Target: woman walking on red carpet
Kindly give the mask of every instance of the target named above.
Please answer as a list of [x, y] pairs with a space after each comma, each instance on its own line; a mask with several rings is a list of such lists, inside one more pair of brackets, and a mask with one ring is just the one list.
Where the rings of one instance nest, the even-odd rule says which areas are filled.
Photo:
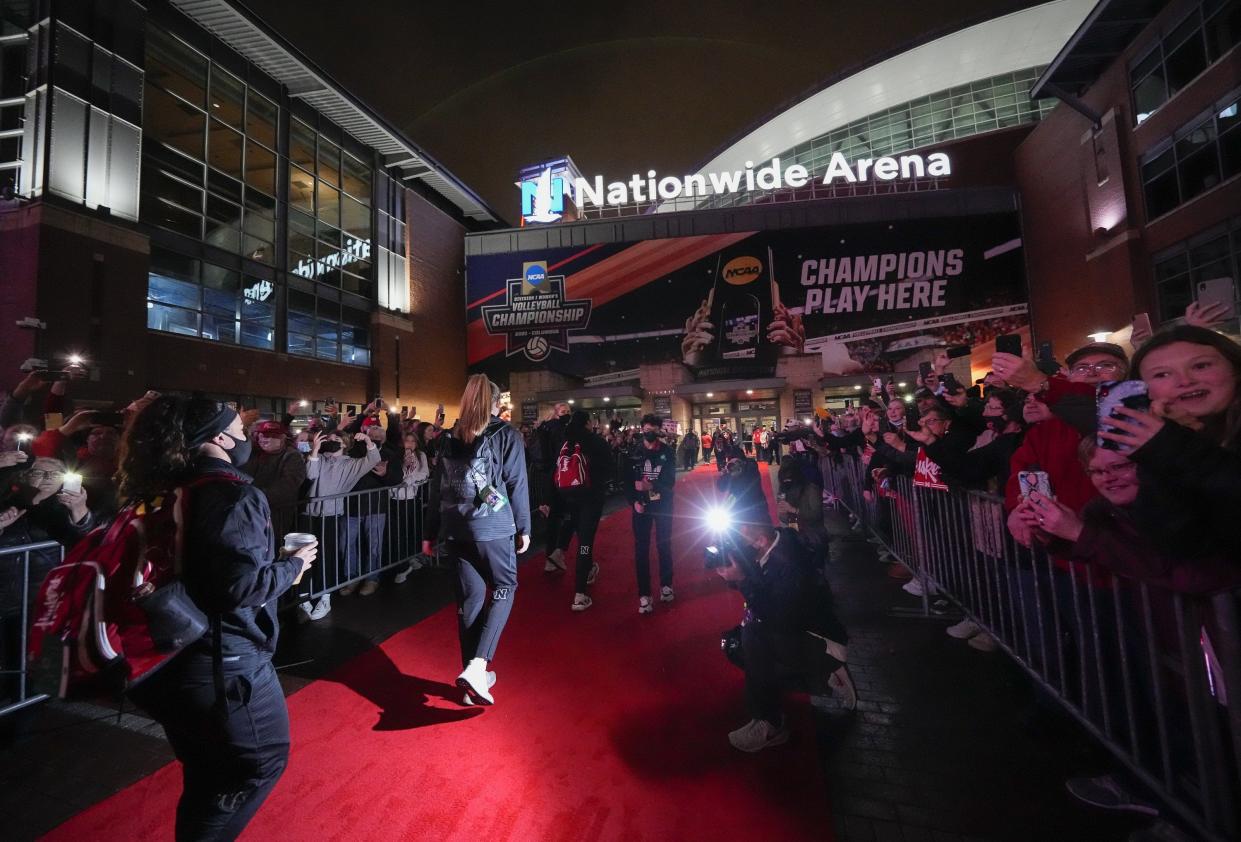
[[530, 515], [524, 443], [518, 431], [498, 417], [501, 390], [483, 374], [470, 376], [462, 397], [459, 417], [451, 432], [444, 437], [441, 452], [441, 533], [445, 538], [449, 557], [457, 559], [458, 581], [459, 635], [464, 669], [455, 682], [466, 691], [465, 704], [494, 704], [490, 688], [495, 682], [495, 673], [487, 670], [511, 610], [517, 586], [517, 554], [526, 552], [530, 543]]

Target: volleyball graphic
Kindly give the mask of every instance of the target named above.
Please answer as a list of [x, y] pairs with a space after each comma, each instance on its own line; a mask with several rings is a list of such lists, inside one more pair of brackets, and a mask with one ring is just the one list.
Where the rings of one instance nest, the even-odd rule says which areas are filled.
[[548, 356], [550, 349], [549, 343], [545, 337], [541, 336], [533, 336], [525, 344], [525, 353], [528, 358], [534, 361], [541, 360]]

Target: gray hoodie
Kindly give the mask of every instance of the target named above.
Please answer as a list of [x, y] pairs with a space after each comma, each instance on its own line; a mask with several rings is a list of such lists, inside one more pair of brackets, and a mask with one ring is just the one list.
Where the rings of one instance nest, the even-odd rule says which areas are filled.
[[350, 492], [359, 479], [372, 469], [381, 459], [379, 449], [368, 439], [366, 454], [361, 458], [352, 458], [343, 454], [335, 457], [313, 456], [307, 460], [307, 479], [313, 482], [309, 493], [312, 500], [308, 508], [308, 514], [315, 516], [333, 516], [344, 514], [344, 500], [339, 496]]

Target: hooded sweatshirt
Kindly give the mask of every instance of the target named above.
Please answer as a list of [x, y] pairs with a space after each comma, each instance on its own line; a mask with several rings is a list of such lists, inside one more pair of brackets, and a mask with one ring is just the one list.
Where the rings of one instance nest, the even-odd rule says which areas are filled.
[[[447, 431], [441, 438], [440, 469], [440, 534], [444, 537], [461, 541], [487, 541], [511, 538], [515, 533], [530, 534], [531, 528], [528, 481], [525, 463], [525, 447], [519, 432], [498, 417], [493, 416], [483, 433], [467, 444]], [[478, 505], [475, 492], [485, 483], [505, 496], [507, 502], [497, 511], [486, 505]]]

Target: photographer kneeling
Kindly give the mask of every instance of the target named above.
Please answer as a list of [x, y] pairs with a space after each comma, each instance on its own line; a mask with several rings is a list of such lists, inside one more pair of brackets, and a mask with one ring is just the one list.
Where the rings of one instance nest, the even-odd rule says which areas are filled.
[[840, 697], [846, 709], [856, 708], [857, 694], [845, 665], [847, 633], [835, 614], [831, 593], [814, 568], [813, 557], [793, 529], [772, 527], [769, 523], [743, 523], [730, 533], [720, 549], [708, 553], [708, 566], [741, 591], [746, 601], [746, 616], [741, 628], [741, 661], [745, 674], [746, 702], [752, 720], [729, 734], [729, 742], [740, 751], [754, 752], [786, 742], [790, 734], [784, 724], [781, 700], [782, 690], [789, 688], [820, 695], [827, 689]]

